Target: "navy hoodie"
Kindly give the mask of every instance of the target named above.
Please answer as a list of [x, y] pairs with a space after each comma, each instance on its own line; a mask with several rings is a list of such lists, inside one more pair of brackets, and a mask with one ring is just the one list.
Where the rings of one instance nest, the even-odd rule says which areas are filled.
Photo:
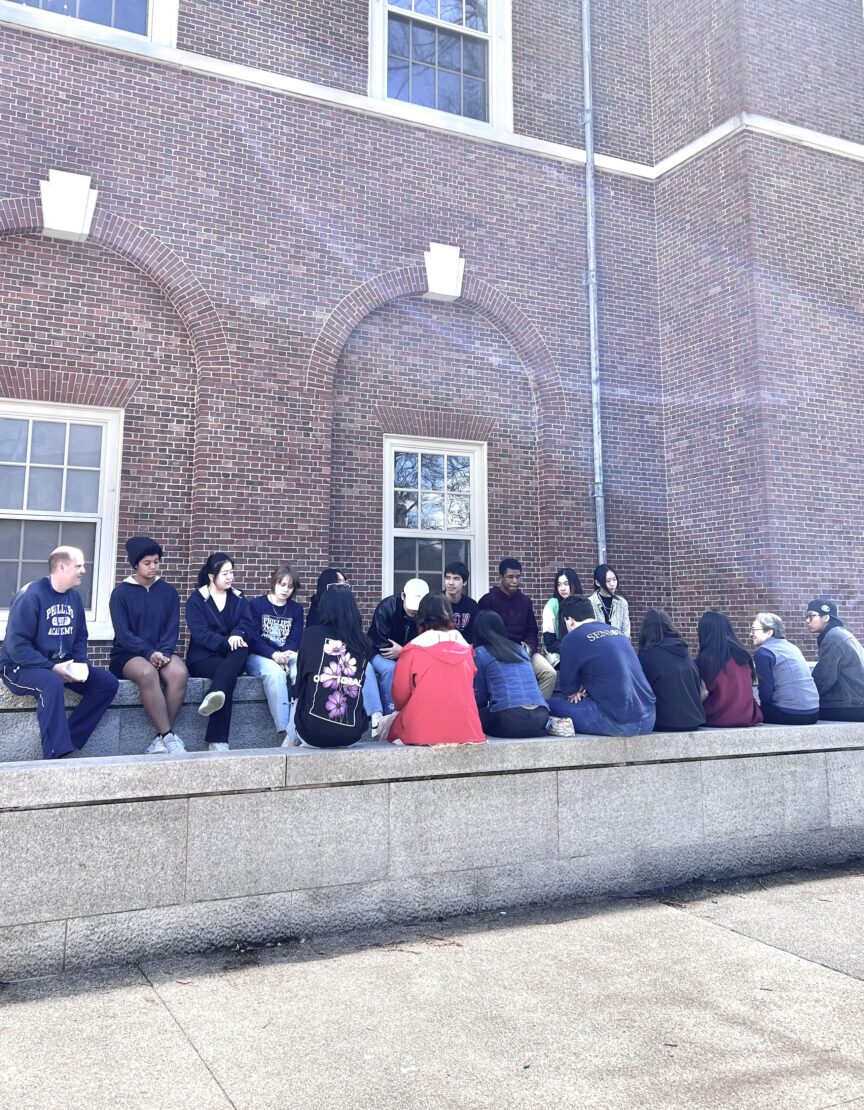
[[560, 683], [562, 697], [568, 697], [584, 687], [603, 713], [613, 721], [624, 724], [639, 721], [655, 706], [655, 697], [629, 639], [618, 630], [598, 621], [589, 621], [578, 626], [560, 641]]
[[177, 590], [163, 579], [158, 577], [150, 586], [143, 586], [131, 575], [113, 590], [109, 604], [114, 633], [111, 657], [112, 663], [128, 656], [141, 656], [147, 659], [156, 651], [170, 657], [176, 650], [179, 638], [180, 601]]
[[87, 645], [88, 637], [83, 600], [79, 590], [72, 588], [61, 594], [53, 589], [50, 577], [46, 576], [25, 586], [14, 598], [10, 609], [6, 636], [0, 655], [0, 666], [51, 668], [57, 663], [66, 660], [88, 662]]
[[639, 651], [639, 661], [656, 697], [656, 716], [655, 731], [687, 731], [705, 725], [705, 715], [701, 693], [701, 680], [694, 660], [690, 657], [686, 642], [682, 638], [666, 636], [662, 641], [645, 647]]
[[302, 635], [304, 619], [302, 606], [291, 597], [283, 606], [273, 605], [266, 594], [252, 600], [248, 603], [246, 620], [247, 624], [246, 638], [251, 653], [271, 658], [274, 652], [288, 650], [298, 652]]

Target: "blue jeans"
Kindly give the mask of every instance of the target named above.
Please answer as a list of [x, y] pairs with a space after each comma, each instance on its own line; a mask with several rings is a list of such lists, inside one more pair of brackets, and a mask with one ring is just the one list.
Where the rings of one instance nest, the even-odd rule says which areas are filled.
[[396, 661], [387, 659], [377, 653], [372, 659], [372, 664], [377, 680], [383, 712], [388, 714], [395, 711], [395, 705], [392, 699], [392, 684], [396, 665]]
[[297, 656], [291, 658], [287, 675], [284, 669], [271, 658], [255, 654], [250, 654], [247, 661], [246, 670], [248, 674], [261, 678], [268, 706], [277, 731], [287, 731], [291, 717], [291, 699], [288, 692], [288, 683], [296, 680]]
[[616, 736], [628, 736], [652, 732], [655, 724], [655, 711], [654, 706], [635, 721], [622, 723], [614, 720], [604, 714], [595, 700], [588, 696], [575, 704], [562, 697], [552, 697], [548, 703], [551, 715], [559, 717], [567, 717], [572, 721], [577, 734]]

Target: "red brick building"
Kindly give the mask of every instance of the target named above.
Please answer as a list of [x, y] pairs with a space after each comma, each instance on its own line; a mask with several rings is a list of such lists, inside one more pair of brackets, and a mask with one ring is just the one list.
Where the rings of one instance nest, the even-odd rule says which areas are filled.
[[[344, 567], [365, 609], [413, 572], [436, 578], [445, 559], [468, 552], [474, 596], [484, 591], [502, 554], [523, 559], [528, 592], [543, 599], [557, 565], [574, 565], [586, 583], [596, 559], [586, 268], [580, 5], [552, 0], [369, 0], [319, 5], [250, 0], [0, 0], [0, 604], [37, 572], [59, 538], [85, 545], [92, 557], [91, 638], [108, 637], [107, 596], [124, 569], [122, 539], [143, 530], [165, 541], [169, 577], [185, 590], [209, 549], [228, 549], [247, 592], [261, 592], [269, 566], [286, 557], [308, 581], [327, 563]], [[796, 618], [809, 596], [827, 591], [861, 632], [862, 323], [864, 319], [864, 17], [860, 0], [778, 0], [773, 5], [701, 0], [594, 0], [592, 17], [601, 380], [608, 552], [637, 623], [647, 605], [664, 604], [687, 629], [706, 605], [726, 607], [741, 626], [758, 607]], [[458, 249], [464, 270], [458, 300], [430, 299], [425, 257], [432, 243]]]

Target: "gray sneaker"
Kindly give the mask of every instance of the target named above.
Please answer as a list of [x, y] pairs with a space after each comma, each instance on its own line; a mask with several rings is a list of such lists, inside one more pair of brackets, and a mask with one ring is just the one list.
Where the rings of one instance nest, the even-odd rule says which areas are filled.
[[224, 751], [228, 751], [229, 747], [228, 743], [213, 742], [207, 744], [207, 750], [211, 752]]
[[163, 737], [161, 736], [156, 736], [145, 751], [145, 754], [164, 754], [169, 750]]
[[225, 705], [225, 694], [221, 691], [210, 691], [204, 698], [198, 708], [198, 713], [203, 716], [208, 716], [220, 710]]
[[173, 732], [169, 732], [164, 735], [164, 743], [168, 752], [173, 754], [186, 751], [185, 742]]

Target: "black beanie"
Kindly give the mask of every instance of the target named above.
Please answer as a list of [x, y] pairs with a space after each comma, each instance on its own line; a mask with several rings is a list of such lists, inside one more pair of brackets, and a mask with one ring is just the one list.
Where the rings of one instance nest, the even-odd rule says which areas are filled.
[[125, 546], [127, 551], [129, 564], [134, 568], [142, 558], [148, 555], [158, 555], [160, 559], [164, 556], [163, 549], [158, 542], [148, 536], [134, 536], [126, 541]]

